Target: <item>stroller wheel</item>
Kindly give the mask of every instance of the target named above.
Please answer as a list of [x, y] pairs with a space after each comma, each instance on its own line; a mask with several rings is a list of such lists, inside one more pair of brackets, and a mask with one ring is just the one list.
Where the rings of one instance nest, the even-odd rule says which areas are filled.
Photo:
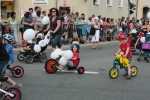
[[141, 58], [137, 58], [137, 61], [141, 61], [142, 59]]
[[149, 64], [150, 62], [150, 58], [147, 58], [146, 60]]

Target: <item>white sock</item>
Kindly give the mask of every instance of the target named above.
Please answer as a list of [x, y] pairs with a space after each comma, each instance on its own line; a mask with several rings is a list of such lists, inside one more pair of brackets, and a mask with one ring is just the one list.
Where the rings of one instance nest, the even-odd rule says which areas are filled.
[[17, 84], [14, 82], [13, 86], [15, 86]]

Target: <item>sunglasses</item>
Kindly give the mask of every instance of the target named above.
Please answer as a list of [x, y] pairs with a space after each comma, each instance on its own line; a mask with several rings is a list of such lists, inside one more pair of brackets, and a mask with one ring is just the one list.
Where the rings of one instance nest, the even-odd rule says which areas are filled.
[[147, 22], [149, 21], [144, 21]]
[[53, 12], [57, 12], [55, 11], [50, 11]]

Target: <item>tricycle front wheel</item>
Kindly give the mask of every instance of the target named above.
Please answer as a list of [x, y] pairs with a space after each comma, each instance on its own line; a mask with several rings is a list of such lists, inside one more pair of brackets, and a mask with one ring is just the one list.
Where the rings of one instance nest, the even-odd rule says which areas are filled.
[[111, 68], [109, 72], [109, 74], [110, 78], [114, 79], [118, 77], [117, 76], [119, 75], [119, 70], [115, 68]]

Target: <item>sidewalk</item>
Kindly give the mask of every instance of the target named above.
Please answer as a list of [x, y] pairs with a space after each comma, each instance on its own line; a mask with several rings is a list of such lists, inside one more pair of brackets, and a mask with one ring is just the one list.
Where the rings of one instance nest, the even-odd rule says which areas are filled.
[[[23, 47], [22, 44], [18, 44], [18, 48], [14, 48], [15, 51], [22, 50]], [[117, 43], [119, 41], [112, 41], [108, 42], [100, 42], [102, 45], [105, 44]], [[81, 47], [86, 46], [90, 46], [91, 45], [92, 47], [92, 43], [87, 43], [83, 44], [80, 44]], [[64, 47], [69, 47], [71, 45], [69, 44], [65, 45], [62, 46]], [[48, 45], [47, 49], [51, 49], [51, 45]]]

